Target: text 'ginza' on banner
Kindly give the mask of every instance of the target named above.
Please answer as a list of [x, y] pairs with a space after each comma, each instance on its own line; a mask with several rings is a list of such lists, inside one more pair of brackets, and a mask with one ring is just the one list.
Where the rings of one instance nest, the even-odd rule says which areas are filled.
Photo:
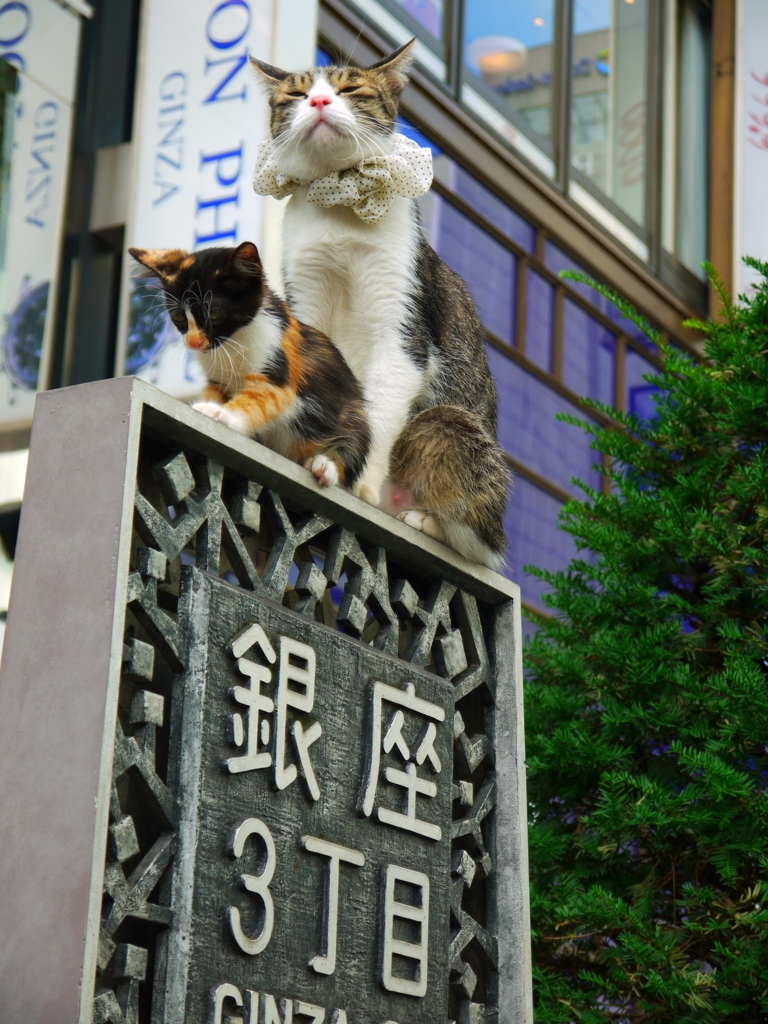
[[[126, 247], [194, 249], [214, 245], [236, 245], [245, 239], [260, 241], [260, 204], [249, 185], [258, 144], [267, 132], [267, 107], [249, 66], [248, 54], [270, 54], [272, 7], [252, 0], [143, 0], [141, 11], [139, 74], [134, 104], [134, 187], [130, 195], [126, 229]], [[192, 352], [185, 350], [163, 306], [155, 284], [133, 277], [130, 262], [126, 259], [121, 297], [117, 374], [136, 374], [175, 396], [187, 397], [198, 389], [202, 379]]]
[[17, 90], [12, 102], [13, 116], [6, 120], [11, 143], [7, 202], [0, 202], [7, 211], [7, 223], [0, 235], [4, 250], [0, 255], [0, 425], [31, 420], [36, 391], [47, 386], [51, 354], [70, 159], [71, 135], [82, 18], [53, 0], [16, 0], [0, 4], [0, 58], [18, 69]]

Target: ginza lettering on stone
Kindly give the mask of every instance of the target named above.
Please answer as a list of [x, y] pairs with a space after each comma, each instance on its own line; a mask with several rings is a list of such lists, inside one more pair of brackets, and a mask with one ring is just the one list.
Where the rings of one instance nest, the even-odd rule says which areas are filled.
[[[405, 791], [405, 812], [384, 806], [377, 806], [377, 816], [379, 821], [437, 841], [443, 837], [440, 827], [417, 817], [417, 797], [433, 798], [438, 790], [434, 782], [419, 775], [419, 768], [427, 762], [432, 773], [438, 775], [443, 767], [433, 745], [437, 732], [435, 722], [444, 722], [445, 711], [439, 706], [416, 696], [414, 684], [408, 684], [404, 690], [376, 681], [373, 687], [373, 705], [369, 773], [361, 804], [362, 814], [371, 816], [378, 793], [382, 750], [389, 755], [395, 749], [405, 765], [404, 770], [387, 766], [384, 771], [385, 781]], [[427, 720], [413, 751], [409, 747], [403, 735], [404, 717], [403, 708]], [[384, 729], [384, 702], [398, 707]]]
[[[427, 985], [428, 931], [429, 923], [429, 877], [423, 873], [390, 864], [386, 866], [385, 875], [384, 937], [383, 950], [383, 984], [387, 990], [419, 997], [426, 995]], [[395, 938], [395, 920], [413, 922], [419, 934], [418, 941], [413, 942]], [[396, 955], [416, 965], [416, 979], [395, 973], [393, 959]], [[396, 889], [398, 882], [416, 891], [416, 903], [398, 901]]]
[[248, 937], [242, 929], [239, 910], [234, 907], [228, 907], [228, 915], [233, 937], [242, 951], [250, 955], [257, 955], [267, 946], [271, 938], [274, 922], [274, 904], [269, 888], [276, 866], [275, 845], [269, 829], [260, 819], [250, 818], [245, 820], [235, 829], [231, 844], [231, 852], [236, 859], [242, 857], [246, 840], [253, 835], [258, 835], [263, 841], [266, 848], [266, 861], [263, 871], [257, 875], [242, 873], [240, 879], [245, 889], [259, 897], [264, 909], [264, 923], [260, 934], [255, 937]]
[[335, 971], [336, 959], [339, 884], [340, 862], [360, 867], [366, 862], [364, 854], [312, 836], [301, 836], [301, 845], [309, 852], [319, 854], [330, 858], [329, 872], [326, 945], [326, 954], [313, 956], [309, 962], [310, 966], [318, 973], [330, 975]]
[[[278, 639], [280, 651], [275, 701], [262, 692], [261, 683], [269, 684], [274, 676], [271, 670], [241, 656], [255, 644], [271, 666], [277, 662], [277, 654], [260, 625], [254, 623], [231, 642], [230, 649], [236, 658], [239, 671], [249, 678], [249, 685], [233, 687], [231, 693], [235, 700], [248, 710], [246, 714], [236, 713], [231, 716], [231, 740], [236, 747], [246, 747], [244, 755], [227, 759], [225, 763], [229, 772], [237, 773], [274, 766], [274, 782], [278, 790], [284, 789], [297, 779], [298, 771], [296, 764], [286, 764], [287, 733], [289, 725], [293, 742], [306, 785], [313, 800], [319, 800], [320, 791], [310, 758], [310, 746], [322, 735], [322, 726], [315, 720], [306, 730], [298, 719], [291, 721], [289, 711], [307, 714], [313, 710], [315, 686], [316, 658], [314, 650], [308, 645], [283, 636]], [[265, 749], [270, 740], [270, 722], [266, 716], [275, 712], [274, 760], [272, 753]]]
[[[324, 1007], [298, 999], [276, 999], [272, 994], [245, 989], [244, 994], [234, 985], [227, 983], [221, 983], [211, 993], [208, 1024], [224, 1024], [225, 1019], [230, 1024], [326, 1024], [326, 1011]], [[334, 1009], [328, 1019], [327, 1024], [348, 1024], [347, 1013], [342, 1009]], [[233, 1008], [227, 1007], [226, 1003], [234, 1004]], [[246, 1016], [236, 1011], [241, 1009]]]
[[[418, 997], [426, 995], [427, 977], [430, 885], [428, 875], [398, 865], [386, 864], [383, 870], [384, 905], [381, 924], [382, 950], [382, 978], [385, 989]], [[274, 902], [269, 887], [277, 866], [274, 840], [268, 827], [258, 818], [247, 818], [235, 828], [230, 845], [231, 855], [238, 859], [243, 856], [246, 840], [252, 836], [260, 837], [266, 849], [266, 860], [261, 874], [241, 873], [240, 881], [244, 888], [258, 897], [263, 908], [263, 924], [258, 936], [247, 936], [242, 928], [240, 911], [231, 905], [226, 909], [233, 939], [244, 953], [255, 957], [266, 948], [272, 936], [275, 920]], [[317, 837], [302, 835], [299, 844], [308, 853], [321, 855], [329, 859], [329, 879], [326, 888], [328, 899], [324, 914], [326, 925], [325, 952], [310, 957], [309, 966], [319, 974], [332, 975], [336, 968], [340, 864], [363, 867], [367, 859], [363, 853]], [[395, 934], [397, 921], [414, 921], [418, 934], [417, 941], [398, 939]], [[416, 979], [394, 973], [393, 956], [409, 960], [417, 973]], [[415, 893], [410, 903], [397, 898], [397, 883]]]
[[[268, 781], [268, 798], [253, 801], [259, 816], [246, 816], [231, 823], [227, 849], [240, 871], [235, 883], [249, 898], [237, 908], [232, 890], [223, 900], [227, 930], [238, 951], [273, 970], [270, 958], [290, 940], [300, 978], [341, 976], [341, 992], [348, 981], [350, 931], [343, 925], [349, 904], [370, 906], [361, 931], [371, 959], [364, 972], [381, 997], [387, 992], [423, 1001], [428, 993], [430, 936], [430, 898], [439, 899], [440, 883], [425, 872], [425, 847], [445, 840], [445, 789], [451, 778], [444, 778], [446, 709], [418, 695], [415, 682], [391, 683], [371, 680], [369, 713], [358, 701], [357, 723], [359, 756], [339, 761], [337, 743], [346, 751], [350, 740], [338, 731], [338, 705], [329, 716], [327, 667], [317, 669], [323, 649], [268, 629], [267, 619], [244, 626], [227, 645], [241, 682], [229, 686], [228, 741], [239, 751], [220, 762], [232, 785], [240, 778], [248, 791], [257, 780], [247, 775], [257, 771], [260, 794]], [[210, 992], [209, 1024], [304, 1024], [305, 1020], [347, 1024], [347, 1010], [327, 1010], [313, 1001], [278, 997], [222, 982]], [[349, 765], [347, 824], [316, 816], [315, 808], [335, 792], [320, 770], [327, 757], [335, 766], [334, 785], [338, 787], [340, 765]], [[282, 902], [290, 875], [297, 872], [305, 889], [312, 878], [304, 915], [315, 927], [297, 929], [292, 906]], [[376, 858], [380, 825], [401, 830], [401, 851]], [[297, 816], [273, 822], [269, 811], [289, 797]], [[258, 986], [273, 987], [258, 971], [250, 976]], [[323, 857], [320, 873], [309, 863]], [[303, 821], [302, 806], [315, 817]]]

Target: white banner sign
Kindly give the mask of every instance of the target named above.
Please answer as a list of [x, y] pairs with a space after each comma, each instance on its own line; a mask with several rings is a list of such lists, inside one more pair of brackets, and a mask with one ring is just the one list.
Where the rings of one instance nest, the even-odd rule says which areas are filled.
[[736, 181], [734, 242], [736, 265], [734, 279], [735, 290], [745, 291], [754, 278], [754, 272], [741, 263], [741, 256], [748, 255], [768, 261], [768, 116], [768, 3], [764, 0], [740, 0], [737, 25], [736, 106]]
[[35, 392], [46, 385], [50, 356], [63, 223], [80, 32], [80, 17], [51, 0], [13, 0], [0, 4], [0, 56], [20, 71], [12, 123], [13, 141], [10, 178], [10, 200], [0, 302], [0, 425], [31, 420]]
[[[134, 118], [134, 179], [126, 230], [126, 247], [199, 249], [208, 246], [230, 246], [249, 239], [259, 244], [261, 208], [250, 184], [259, 142], [268, 135], [267, 104], [248, 62], [248, 54], [260, 56], [270, 53], [273, 6], [272, 0], [143, 0], [138, 76]], [[182, 398], [199, 389], [200, 374], [192, 353], [186, 350], [168, 318], [156, 287], [132, 277], [134, 270], [127, 258], [122, 292], [117, 374], [135, 374]]]

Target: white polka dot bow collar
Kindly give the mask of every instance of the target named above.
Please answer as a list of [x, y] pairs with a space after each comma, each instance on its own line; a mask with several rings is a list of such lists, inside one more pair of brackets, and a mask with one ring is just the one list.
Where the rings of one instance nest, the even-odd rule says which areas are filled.
[[294, 179], [280, 172], [275, 157], [273, 140], [266, 140], [260, 144], [254, 173], [253, 186], [257, 194], [285, 198], [301, 186], [309, 185], [308, 202], [327, 207], [339, 205], [352, 208], [363, 221], [370, 223], [377, 221], [386, 214], [395, 196], [416, 198], [428, 192], [433, 176], [431, 151], [400, 134], [395, 134], [390, 154], [367, 157], [353, 166], [336, 171], [311, 182]]

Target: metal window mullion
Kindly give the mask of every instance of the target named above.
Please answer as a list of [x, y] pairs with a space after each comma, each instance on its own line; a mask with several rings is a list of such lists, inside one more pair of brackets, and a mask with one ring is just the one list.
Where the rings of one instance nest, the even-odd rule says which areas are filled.
[[447, 48], [447, 59], [448, 87], [451, 94], [456, 100], [460, 101], [463, 63], [464, 14], [465, 0], [448, 0], [446, 6], [448, 14], [447, 21], [447, 30], [445, 34], [445, 44]]
[[572, 38], [573, 10], [573, 0], [557, 0], [556, 12], [555, 57], [555, 80], [556, 84], [553, 117], [554, 124], [553, 139], [555, 154], [555, 181], [561, 191], [567, 195], [569, 176], [570, 144], [570, 103], [571, 97], [573, 53]]
[[[614, 406], [617, 411], [623, 411], [625, 407], [626, 375], [626, 353], [628, 338], [620, 333], [615, 339], [614, 386]], [[602, 479], [602, 491], [607, 496], [613, 492], [613, 486], [609, 477], [605, 474]], [[610, 470], [614, 461], [613, 457], [604, 452], [602, 456], [602, 465], [605, 470]]]
[[527, 345], [527, 293], [529, 260], [525, 255], [517, 258], [517, 277], [515, 323], [514, 341], [516, 349], [525, 356]]
[[553, 351], [552, 374], [558, 381], [562, 383], [564, 331], [564, 314], [565, 286], [561, 284], [555, 287], [553, 326]]
[[535, 250], [535, 256], [540, 265], [543, 267], [545, 266], [545, 254], [547, 237], [547, 233], [541, 224], [536, 227]]
[[663, 200], [662, 196], [664, 83], [664, 0], [651, 0], [649, 8], [648, 47], [647, 123], [646, 182], [646, 228], [648, 239], [650, 268], [658, 276], [661, 270], [662, 248], [661, 244]]
[[615, 340], [614, 392], [614, 406], [619, 411], [623, 411], [625, 406], [626, 366], [626, 339], [624, 335], [619, 335]]

